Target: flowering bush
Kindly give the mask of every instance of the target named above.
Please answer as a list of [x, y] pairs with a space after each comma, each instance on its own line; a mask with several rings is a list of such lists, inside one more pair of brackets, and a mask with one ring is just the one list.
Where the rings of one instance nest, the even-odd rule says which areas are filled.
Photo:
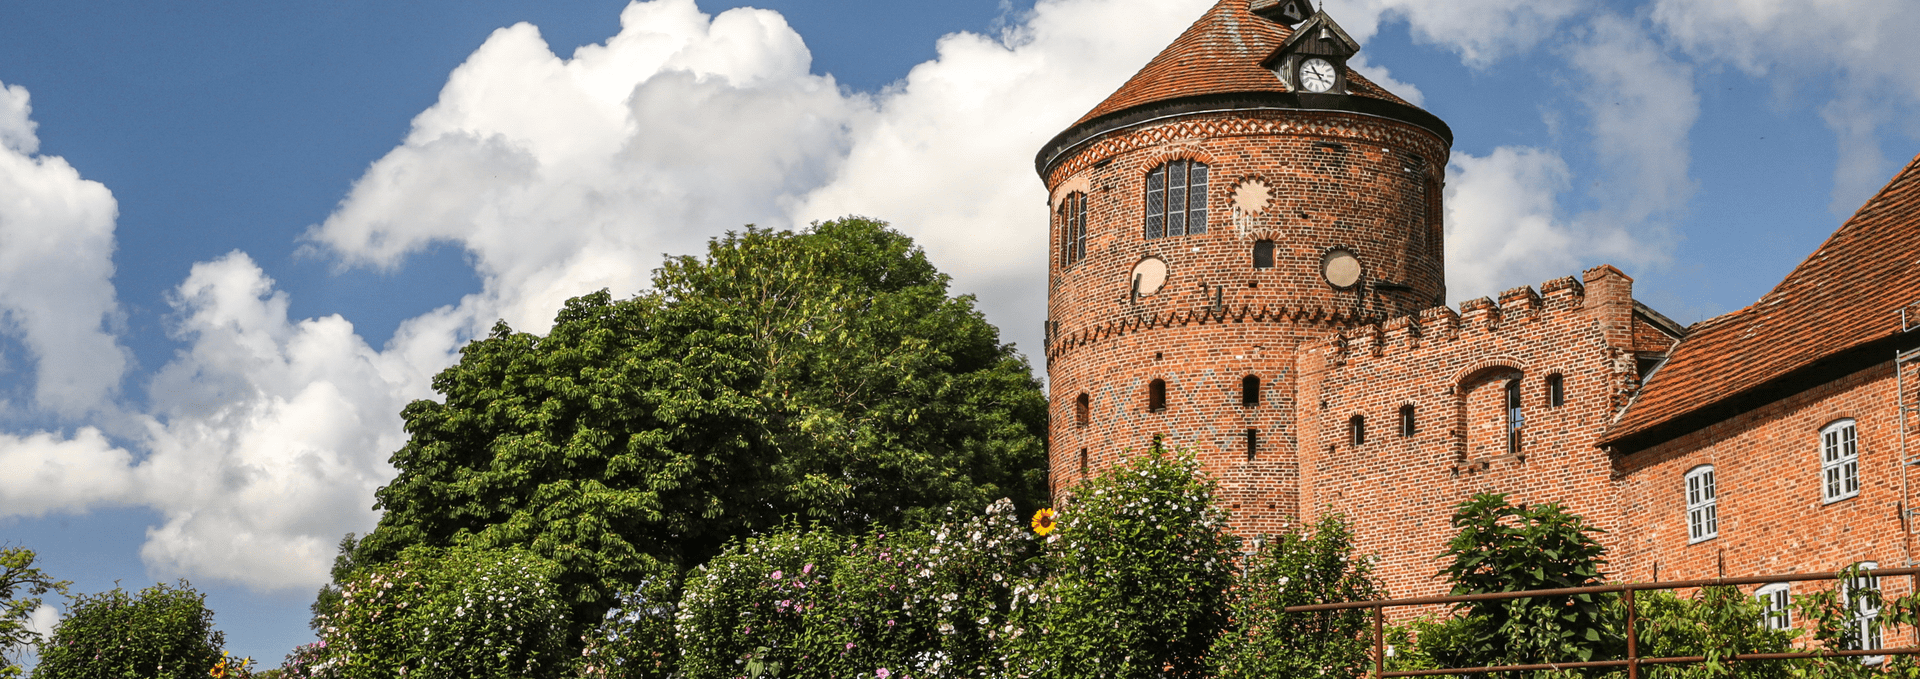
[[330, 676], [322, 672], [326, 658], [326, 649], [324, 640], [299, 646], [286, 656], [278, 670], [277, 679], [313, 679]]
[[455, 548], [443, 551], [415, 548], [404, 552], [399, 560], [365, 569], [343, 585], [338, 611], [328, 616], [322, 637], [326, 659], [312, 668], [314, 675], [353, 679], [396, 676], [445, 677], [555, 677], [566, 670], [566, 608], [551, 580], [555, 568], [551, 562], [520, 551]]
[[585, 677], [612, 679], [665, 679], [672, 675], [678, 664], [679, 654], [674, 629], [679, 591], [678, 575], [663, 565], [656, 565], [640, 585], [619, 597], [618, 602], [582, 640], [584, 647], [576, 663], [578, 674]]
[[1214, 646], [1211, 659], [1217, 676], [1223, 679], [1292, 676], [1360, 677], [1370, 671], [1371, 633], [1367, 611], [1361, 609], [1287, 614], [1285, 607], [1323, 603], [1386, 599], [1386, 593], [1371, 577], [1372, 557], [1354, 557], [1351, 529], [1343, 516], [1329, 515], [1319, 521], [1310, 535], [1298, 525], [1274, 539], [1262, 541], [1249, 559], [1239, 584], [1231, 592], [1233, 627]]
[[99, 677], [204, 678], [223, 660], [224, 634], [213, 629], [212, 612], [204, 606], [204, 597], [182, 580], [177, 588], [160, 583], [133, 596], [118, 588], [92, 596], [74, 596], [65, 616], [39, 650], [39, 663], [31, 675], [37, 679], [74, 679]]
[[1048, 560], [1053, 576], [1032, 593], [1016, 624], [1032, 631], [1012, 644], [1021, 673], [1063, 677], [1132, 677], [1199, 676], [1205, 673], [1207, 651], [1227, 624], [1225, 592], [1234, 580], [1234, 557], [1239, 540], [1225, 532], [1226, 514], [1214, 504], [1214, 486], [1190, 454], [1163, 455], [1157, 449], [1080, 485], [1059, 513], [1059, 530], [1048, 537]]

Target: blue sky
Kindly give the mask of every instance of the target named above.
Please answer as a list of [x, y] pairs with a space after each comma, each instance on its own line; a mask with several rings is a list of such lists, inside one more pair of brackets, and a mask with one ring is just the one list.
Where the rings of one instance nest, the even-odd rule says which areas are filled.
[[[1031, 352], [1043, 314], [1044, 195], [1030, 163], [1037, 146], [1101, 100], [1212, 3], [1208, 0], [1047, 0], [1036, 3], [764, 2], [756, 12], [713, 1], [528, 3], [466, 0], [399, 3], [7, 3], [0, 14], [0, 543], [27, 545], [83, 592], [185, 576], [207, 593], [233, 650], [271, 663], [309, 638], [305, 611], [340, 535], [372, 526], [371, 492], [392, 476], [385, 457], [403, 441], [397, 413], [466, 340], [497, 319], [542, 331], [561, 299], [605, 287], [622, 296], [641, 290], [661, 254], [694, 252], [706, 238], [748, 222], [783, 227], [855, 212], [888, 220], [918, 239], [1012, 340]], [[1451, 123], [1457, 138], [1448, 180], [1449, 291], [1458, 301], [1612, 262], [1636, 277], [1639, 298], [1685, 323], [1743, 307], [1768, 289], [1920, 148], [1920, 7], [1898, 0], [1649, 0], [1332, 0], [1326, 9], [1365, 45], [1363, 70]]]

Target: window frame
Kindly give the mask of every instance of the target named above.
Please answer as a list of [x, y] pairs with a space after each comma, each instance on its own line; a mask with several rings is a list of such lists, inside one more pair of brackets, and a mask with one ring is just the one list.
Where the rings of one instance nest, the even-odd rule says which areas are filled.
[[[1849, 618], [1847, 624], [1851, 629], [1849, 633], [1858, 650], [1877, 650], [1884, 647], [1882, 637], [1873, 628], [1882, 610], [1880, 605], [1868, 607], [1869, 600], [1852, 601], [1852, 592], [1857, 589], [1881, 590], [1878, 576], [1869, 574], [1854, 578], [1841, 579], [1842, 596], [1849, 608]], [[1885, 656], [1859, 656], [1861, 664], [1876, 665], [1885, 660]], [[1863, 561], [1854, 565], [1856, 569], [1871, 571], [1880, 567], [1876, 561]]]
[[1842, 418], [1823, 426], [1818, 435], [1818, 447], [1821, 464], [1820, 483], [1823, 504], [1829, 504], [1857, 497], [1860, 493], [1857, 422], [1852, 418]]
[[1558, 408], [1565, 406], [1565, 397], [1564, 376], [1560, 373], [1553, 373], [1546, 376], [1547, 400], [1547, 406], [1551, 408]]
[[1166, 382], [1161, 378], [1155, 378], [1148, 383], [1148, 412], [1153, 413], [1163, 412], [1167, 409]]
[[1087, 197], [1084, 192], [1075, 191], [1068, 194], [1058, 209], [1061, 235], [1061, 268], [1067, 270], [1085, 259]]
[[1398, 410], [1399, 414], [1400, 434], [1403, 438], [1413, 438], [1417, 433], [1417, 411], [1414, 404], [1404, 404]]
[[[1163, 163], [1149, 171], [1145, 178], [1143, 233], [1147, 240], [1205, 234], [1210, 213], [1208, 197], [1210, 184], [1210, 169], [1206, 163], [1190, 159], [1174, 159]], [[1176, 201], [1182, 209], [1174, 210]]]
[[1690, 545], [1718, 538], [1717, 493], [1716, 472], [1713, 464], [1701, 464], [1692, 468], [1684, 475], [1683, 490]]
[[1789, 630], [1793, 628], [1791, 600], [1791, 583], [1783, 582], [1768, 584], [1756, 589], [1753, 596], [1760, 600], [1762, 628], [1776, 630]]
[[1350, 445], [1356, 448], [1363, 446], [1366, 442], [1366, 419], [1364, 415], [1356, 414], [1350, 417], [1348, 422], [1349, 426], [1349, 441]]
[[1523, 449], [1522, 432], [1525, 420], [1521, 395], [1521, 377], [1513, 377], [1503, 386], [1504, 392], [1503, 400], [1505, 406], [1507, 437], [1507, 455], [1520, 455]]
[[1262, 381], [1258, 375], [1245, 375], [1241, 381], [1241, 399], [1240, 403], [1243, 408], [1251, 408], [1258, 407], [1261, 402], [1261, 395]]

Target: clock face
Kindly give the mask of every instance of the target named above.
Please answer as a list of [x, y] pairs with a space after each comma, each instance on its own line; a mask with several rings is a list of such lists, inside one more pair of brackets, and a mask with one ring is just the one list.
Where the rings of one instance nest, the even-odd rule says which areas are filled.
[[1318, 93], [1326, 92], [1333, 88], [1337, 73], [1333, 65], [1324, 59], [1318, 58], [1312, 58], [1307, 60], [1301, 65], [1299, 73], [1302, 86], [1306, 91]]

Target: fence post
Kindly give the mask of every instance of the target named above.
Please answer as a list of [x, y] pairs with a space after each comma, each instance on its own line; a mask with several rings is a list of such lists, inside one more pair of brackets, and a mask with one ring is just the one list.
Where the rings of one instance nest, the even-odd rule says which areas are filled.
[[1637, 643], [1635, 630], [1636, 608], [1633, 589], [1629, 588], [1623, 591], [1623, 600], [1626, 607], [1626, 620], [1625, 627], [1627, 650], [1627, 669], [1628, 679], [1639, 679], [1638, 670]]
[[1384, 606], [1375, 606], [1373, 620], [1375, 675], [1376, 679], [1384, 676], [1383, 627], [1383, 614]]

